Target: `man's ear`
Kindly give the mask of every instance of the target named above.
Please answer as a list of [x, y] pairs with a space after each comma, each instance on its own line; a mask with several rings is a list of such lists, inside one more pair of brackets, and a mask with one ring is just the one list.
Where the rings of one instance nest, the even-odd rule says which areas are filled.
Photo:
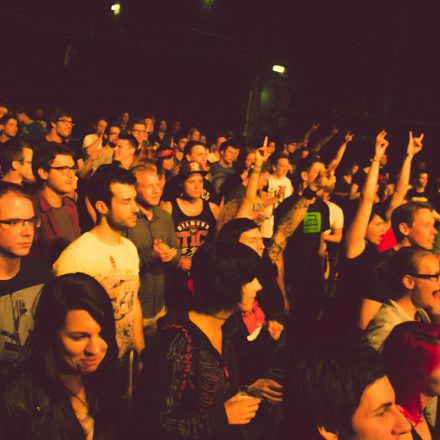
[[406, 238], [409, 234], [409, 226], [404, 222], [403, 222], [399, 224], [399, 230], [403, 236], [404, 235]]
[[18, 170], [20, 167], [21, 166], [21, 162], [18, 160], [13, 160], [11, 164], [11, 169], [14, 171]]
[[38, 168], [37, 172], [39, 176], [42, 180], [48, 180], [48, 174], [50, 173], [42, 168]]
[[109, 209], [106, 203], [100, 200], [97, 200], [95, 204], [95, 208], [98, 213], [102, 215], [108, 215], [109, 211]]
[[402, 282], [402, 283], [406, 289], [411, 290], [413, 289], [415, 285], [415, 281], [408, 275], [404, 275], [401, 280]]
[[300, 175], [301, 175], [302, 180], [305, 182], [307, 182], [308, 178], [308, 173], [306, 171], [302, 171]]
[[56, 127], [56, 122], [51, 121], [51, 127], [54, 128]]
[[328, 431], [322, 426], [318, 426], [317, 428], [319, 433], [324, 439], [329, 440], [337, 440], [339, 435], [329, 431]]

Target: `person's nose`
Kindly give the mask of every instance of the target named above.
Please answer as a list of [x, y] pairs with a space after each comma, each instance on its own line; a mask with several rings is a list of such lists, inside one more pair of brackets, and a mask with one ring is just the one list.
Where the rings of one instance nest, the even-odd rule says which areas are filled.
[[132, 200], [131, 203], [131, 210], [133, 213], [137, 213], [139, 212], [139, 208], [135, 200]]
[[399, 408], [395, 406], [394, 410], [395, 416], [395, 422], [393, 430], [393, 434], [397, 435], [401, 435], [407, 433], [411, 431], [411, 427], [410, 423]]
[[88, 342], [86, 349], [86, 353], [91, 356], [96, 356], [100, 354], [101, 350], [101, 346], [100, 342], [98, 338], [91, 337]]
[[25, 221], [22, 226], [21, 233], [22, 236], [24, 237], [28, 237], [32, 235], [34, 230], [34, 226], [29, 221]]

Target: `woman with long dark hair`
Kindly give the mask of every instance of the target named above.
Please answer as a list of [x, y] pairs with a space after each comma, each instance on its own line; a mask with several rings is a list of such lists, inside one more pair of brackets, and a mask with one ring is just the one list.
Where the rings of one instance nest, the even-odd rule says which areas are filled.
[[123, 421], [120, 390], [115, 379], [118, 375], [118, 350], [115, 338], [115, 324], [111, 302], [103, 287], [93, 278], [81, 272], [61, 276], [50, 281], [44, 286], [36, 309], [34, 329], [27, 342], [20, 370], [20, 375], [4, 389], [0, 397], [0, 439], [88, 439], [110, 439], [117, 438], [118, 427]]

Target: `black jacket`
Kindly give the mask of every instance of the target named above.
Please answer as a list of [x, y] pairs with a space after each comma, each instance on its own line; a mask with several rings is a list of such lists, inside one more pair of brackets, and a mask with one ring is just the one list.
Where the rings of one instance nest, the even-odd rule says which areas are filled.
[[[54, 425], [52, 415], [50, 398], [38, 384], [28, 375], [24, 374], [7, 386], [0, 395], [0, 440], [73, 440], [86, 438], [81, 436], [75, 436], [74, 434], [68, 439], [59, 432]], [[95, 417], [94, 422], [94, 440], [104, 440], [120, 438], [116, 433], [115, 424], [119, 421], [105, 421]], [[75, 415], [72, 409], [72, 416], [76, 422], [77, 420]], [[121, 413], [121, 417], [120, 422], [124, 419]], [[78, 429], [81, 427], [78, 421]], [[81, 433], [81, 429], [77, 430]]]
[[237, 381], [236, 361], [232, 351], [231, 340], [231, 329], [225, 325], [223, 331], [223, 356], [216, 351], [206, 336], [185, 314], [177, 318], [174, 322], [166, 324], [159, 332], [154, 341], [145, 351], [143, 357], [144, 366], [135, 392], [133, 406], [133, 436], [129, 438], [164, 440], [201, 439], [205, 440], [236, 439], [240, 434], [238, 429], [228, 424], [224, 406], [224, 402], [237, 392]]

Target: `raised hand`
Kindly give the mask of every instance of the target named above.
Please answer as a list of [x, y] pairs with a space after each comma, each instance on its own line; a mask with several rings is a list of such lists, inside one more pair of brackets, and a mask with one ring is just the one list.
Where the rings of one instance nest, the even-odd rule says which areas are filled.
[[310, 131], [313, 132], [317, 130], [318, 130], [318, 129], [320, 125], [320, 123], [318, 122], [313, 122], [310, 128]]
[[387, 133], [384, 129], [377, 135], [376, 139], [375, 148], [375, 159], [379, 159], [384, 156], [384, 155], [389, 144], [388, 140], [386, 139]]
[[349, 129], [345, 135], [344, 139], [345, 143], [348, 143], [352, 141], [354, 136], [354, 132], [353, 134]]
[[270, 157], [271, 153], [268, 148], [268, 138], [269, 137], [265, 136], [264, 141], [262, 147], [258, 148], [256, 152], [256, 154], [255, 165], [261, 167], [263, 163], [265, 163], [268, 159]]
[[407, 148], [407, 154], [412, 156], [418, 153], [422, 150], [423, 145], [422, 142], [424, 137], [424, 133], [422, 133], [417, 137], [413, 137], [413, 135], [411, 131], [409, 133], [409, 140]]

